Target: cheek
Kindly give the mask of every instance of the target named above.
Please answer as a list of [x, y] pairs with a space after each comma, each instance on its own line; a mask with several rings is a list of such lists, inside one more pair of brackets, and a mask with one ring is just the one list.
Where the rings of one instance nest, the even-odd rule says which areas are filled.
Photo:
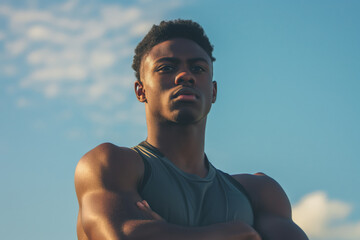
[[207, 89], [206, 90], [207, 95], [212, 96], [214, 91], [214, 88], [212, 84], [207, 84], [207, 86], [203, 89]]
[[173, 84], [170, 83], [172, 82], [167, 79], [158, 77], [157, 78], [153, 77], [151, 81], [148, 82], [147, 86], [150, 92], [157, 94], [164, 94], [162, 93], [169, 91], [172, 87], [173, 89]]
[[162, 85], [160, 84], [152, 83], [147, 86], [146, 93], [147, 98], [151, 101], [155, 102], [164, 101], [164, 98], [168, 98], [166, 97], [170, 94], [169, 93], [166, 88]]

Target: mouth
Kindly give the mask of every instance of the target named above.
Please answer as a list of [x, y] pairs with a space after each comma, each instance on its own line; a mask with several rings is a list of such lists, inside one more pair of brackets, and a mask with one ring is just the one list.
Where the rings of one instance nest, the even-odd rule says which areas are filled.
[[175, 92], [175, 93], [172, 98], [175, 99], [185, 101], [194, 101], [198, 98], [198, 94], [197, 93], [194, 89], [190, 88], [182, 88]]

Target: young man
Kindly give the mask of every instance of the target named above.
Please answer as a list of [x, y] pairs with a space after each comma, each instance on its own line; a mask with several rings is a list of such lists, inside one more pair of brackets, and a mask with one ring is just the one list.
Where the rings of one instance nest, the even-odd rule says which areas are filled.
[[207, 115], [216, 99], [217, 91], [217, 83], [213, 80], [213, 48], [201, 27], [195, 22], [183, 20], [161, 22], [159, 26], [154, 26], [136, 48], [133, 66], [136, 73], [135, 93], [139, 101], [145, 105], [148, 136], [146, 141], [130, 149], [107, 143], [101, 144], [89, 152], [79, 161], [75, 174], [76, 191], [79, 202], [79, 211], [77, 227], [78, 239], [152, 239], [261, 240], [307, 240], [306, 234], [291, 220], [291, 207], [284, 191], [273, 179], [261, 173], [253, 175], [243, 174], [230, 176], [214, 168], [207, 159], [204, 150], [205, 130]]

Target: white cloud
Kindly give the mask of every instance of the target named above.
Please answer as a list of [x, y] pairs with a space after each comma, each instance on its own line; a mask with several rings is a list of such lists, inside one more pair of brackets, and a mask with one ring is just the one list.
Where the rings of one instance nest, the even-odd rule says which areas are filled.
[[119, 5], [112, 5], [114, 6], [109, 5], [111, 6], [106, 6], [102, 7], [101, 12], [102, 17], [103, 19], [103, 23], [106, 28], [119, 28], [124, 26], [135, 22], [140, 18], [142, 11], [138, 8], [133, 7], [127, 8], [120, 7]]
[[96, 82], [98, 83], [95, 83], [89, 87], [89, 95], [91, 99], [96, 100], [103, 96], [107, 92], [111, 89], [109, 89], [109, 84], [104, 83], [100, 82]]
[[11, 55], [16, 56], [22, 53], [26, 48], [28, 44], [26, 40], [24, 39], [20, 39], [10, 42], [8, 42], [5, 46], [6, 49]]
[[[78, 106], [90, 120], [100, 125], [112, 126], [125, 121], [142, 124], [144, 123], [144, 117], [139, 117], [133, 110], [131, 102], [127, 97], [132, 95], [133, 82], [135, 78], [131, 67], [133, 51], [141, 36], [149, 30], [152, 24], [157, 23], [171, 10], [179, 7], [180, 0], [160, 0], [155, 5], [153, 1], [137, 2], [131, 4], [109, 4], [95, 0], [90, 3], [84, 0], [71, 0], [53, 4], [41, 4], [41, 0], [36, 4], [30, 7], [7, 4], [0, 5], [0, 15], [6, 18], [5, 24], [0, 33], [0, 42], [5, 46], [4, 50], [0, 50], [0, 55], [10, 56], [16, 65], [16, 69], [21, 69], [17, 82], [12, 82], [12, 87], [17, 85], [17, 89], [11, 92], [16, 95], [20, 91], [31, 91], [39, 93], [46, 99], [66, 99], [71, 101], [74, 106]], [[29, 106], [23, 98], [17, 101], [19, 107]], [[7, 75], [14, 74], [14, 68], [8, 67]], [[42, 101], [33, 101], [32, 105]], [[159, 3], [162, 7], [158, 8]]]
[[29, 40], [36, 41], [46, 42], [51, 43], [63, 45], [68, 43], [72, 40], [70, 36], [67, 34], [63, 32], [59, 31], [55, 31], [43, 26], [39, 25], [35, 25], [35, 26], [30, 27], [27, 32], [27, 37]]
[[17, 70], [16, 66], [12, 65], [4, 65], [1, 67], [1, 71], [7, 76], [14, 76], [16, 74]]
[[78, 0], [70, 0], [64, 3], [65, 4], [60, 5], [58, 9], [61, 11], [68, 12], [74, 9], [76, 6], [78, 2]]
[[0, 15], [7, 16], [9, 16], [11, 13], [11, 8], [8, 6], [3, 4], [1, 5], [0, 6]]
[[60, 89], [58, 84], [52, 83], [53, 84], [49, 84], [45, 86], [43, 91], [44, 91], [45, 96], [48, 98], [53, 98], [59, 95]]
[[131, 30], [131, 34], [134, 36], [139, 36], [143, 35], [151, 28], [152, 24], [149, 22], [140, 22], [135, 25], [134, 26]]
[[[97, 79], [87, 88], [87, 92], [82, 94], [84, 96], [83, 100], [87, 105], [91, 105], [95, 103], [101, 103], [101, 109], [115, 110], [114, 105], [118, 106], [126, 103], [128, 94], [131, 90], [129, 89], [129, 85], [128, 80], [131, 84], [130, 80], [123, 79], [124, 81], [118, 77], [114, 76], [109, 76], [105, 79], [101, 80], [102, 79]], [[114, 114], [112, 114], [112, 118], [114, 118]]]
[[103, 69], [111, 66], [115, 63], [116, 57], [112, 52], [108, 51], [95, 50], [97, 51], [93, 51], [90, 55], [90, 66], [93, 68], [99, 69]]
[[87, 58], [86, 53], [83, 49], [69, 47], [69, 48], [62, 50], [57, 50], [49, 48], [43, 48], [32, 51], [27, 55], [27, 59], [26, 59], [29, 64], [36, 65], [48, 65], [57, 66], [67, 64], [79, 64], [86, 61]]
[[360, 220], [356, 222], [350, 222], [345, 219], [350, 215], [352, 208], [350, 204], [337, 200], [332, 200], [328, 198], [325, 192], [319, 191], [307, 195], [300, 200], [293, 208], [293, 219], [307, 234], [310, 238], [314, 238], [324, 240], [356, 240], [360, 239]]
[[36, 82], [44, 82], [42, 83], [51, 82], [55, 82], [53, 81], [61, 82], [74, 80], [76, 81], [80, 80], [84, 80], [87, 75], [87, 71], [86, 71], [85, 67], [84, 67], [80, 65], [71, 65], [69, 66], [53, 66], [45, 67], [40, 69], [34, 70], [28, 78], [22, 82], [22, 86], [24, 87], [35, 86]]
[[35, 22], [39, 21], [44, 22], [50, 22], [53, 18], [52, 14], [49, 12], [38, 10], [24, 9], [26, 10], [21, 9], [17, 10], [18, 9], [12, 9], [11, 16], [11, 20], [13, 25], [20, 25], [25, 24], [31, 22]]
[[31, 27], [28, 31], [28, 36], [30, 39], [39, 40], [46, 40], [50, 34], [50, 31], [46, 28], [42, 26], [33, 26], [35, 27]]

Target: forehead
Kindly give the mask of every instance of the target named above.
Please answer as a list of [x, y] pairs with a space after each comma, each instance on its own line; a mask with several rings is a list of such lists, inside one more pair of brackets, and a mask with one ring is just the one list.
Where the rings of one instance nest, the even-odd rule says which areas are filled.
[[168, 40], [160, 43], [156, 45], [151, 49], [147, 55], [145, 55], [143, 61], [145, 65], [156, 61], [162, 58], [177, 58], [181, 60], [185, 60], [197, 58], [202, 58], [207, 61], [210, 66], [212, 62], [209, 56], [205, 51], [205, 50], [192, 40], [180, 38], [176, 38], [174, 39]]

